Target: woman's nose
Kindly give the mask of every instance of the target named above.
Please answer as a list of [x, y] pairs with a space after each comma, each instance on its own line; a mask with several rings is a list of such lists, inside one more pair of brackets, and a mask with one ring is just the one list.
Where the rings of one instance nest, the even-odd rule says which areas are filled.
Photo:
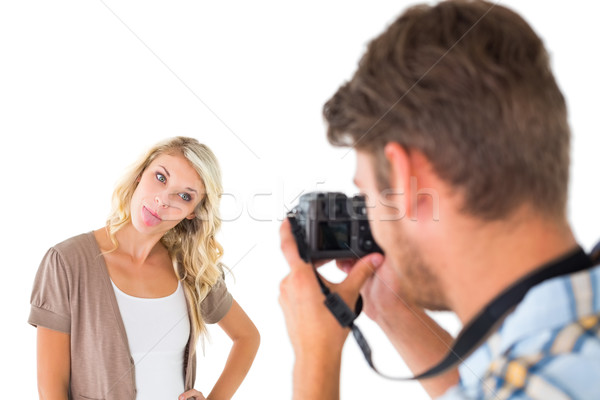
[[155, 202], [157, 205], [157, 207], [161, 207], [165, 208], [169, 206], [167, 201], [166, 199], [166, 195], [157, 194], [155, 197]]

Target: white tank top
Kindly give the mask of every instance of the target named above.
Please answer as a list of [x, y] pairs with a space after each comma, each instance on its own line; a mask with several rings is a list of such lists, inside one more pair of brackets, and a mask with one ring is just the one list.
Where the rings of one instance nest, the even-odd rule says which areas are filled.
[[135, 376], [137, 392], [136, 400], [156, 400], [175, 399], [184, 392], [184, 353], [190, 333], [190, 326], [184, 293], [180, 281], [175, 292], [168, 296], [160, 298], [140, 298], [131, 296], [121, 291], [111, 279], [125, 328], [131, 353], [135, 363]]

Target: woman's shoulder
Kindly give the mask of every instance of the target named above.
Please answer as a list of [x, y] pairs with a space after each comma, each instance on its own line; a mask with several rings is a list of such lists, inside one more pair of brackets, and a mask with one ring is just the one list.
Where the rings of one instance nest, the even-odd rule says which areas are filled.
[[93, 242], [89, 239], [94, 239], [93, 231], [88, 231], [90, 232], [82, 233], [64, 240], [51, 247], [55, 249], [61, 251], [77, 250], [83, 247], [88, 248]]
[[93, 231], [83, 233], [69, 238], [52, 246], [50, 250], [56, 252], [66, 261], [72, 261], [84, 259], [88, 259], [91, 257], [96, 257], [99, 253], [99, 249], [94, 237]]
[[93, 232], [88, 232], [67, 239], [49, 248], [43, 258], [38, 269], [38, 277], [42, 282], [45, 278], [56, 280], [65, 280], [65, 282], [76, 282], [85, 279], [93, 279], [98, 272], [93, 271], [101, 271], [101, 268], [89, 268], [92, 266], [101, 266], [100, 259], [101, 253], [96, 244], [94, 237]]

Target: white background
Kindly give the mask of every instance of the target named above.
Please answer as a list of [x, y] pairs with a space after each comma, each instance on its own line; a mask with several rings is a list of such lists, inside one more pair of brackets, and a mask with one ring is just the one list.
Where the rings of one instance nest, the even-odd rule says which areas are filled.
[[[225, 221], [220, 238], [226, 252], [224, 261], [233, 269], [235, 280], [228, 276], [229, 289], [261, 330], [262, 344], [254, 366], [237, 394], [238, 399], [290, 399], [292, 354], [278, 302], [278, 286], [287, 269], [279, 250], [278, 227], [284, 214], [302, 192], [313, 190], [340, 190], [353, 194], [354, 155], [343, 149], [335, 149], [326, 144], [321, 106], [352, 73], [370, 38], [379, 34], [410, 2], [363, 2], [329, 1], [292, 3], [257, 1], [253, 2], [59, 1], [3, 1], [0, 6], [0, 132], [2, 139], [0, 198], [2, 274], [0, 289], [2, 313], [0, 383], [0, 398], [36, 399], [35, 330], [26, 323], [32, 282], [41, 257], [50, 246], [69, 237], [102, 226], [108, 213], [113, 184], [123, 171], [146, 148], [160, 139], [176, 135], [194, 136], [209, 145], [221, 161], [226, 193], [222, 210]], [[597, 95], [600, 91], [598, 45], [600, 30], [591, 1], [502, 1], [521, 13], [542, 36], [551, 54], [554, 71], [569, 104], [573, 141], [569, 216], [577, 237], [587, 250], [600, 238], [599, 217]], [[426, 399], [418, 384], [388, 382], [373, 374], [350, 339], [345, 350], [342, 374], [342, 399]], [[197, 388], [207, 393], [224, 363], [229, 344], [227, 339], [216, 327], [204, 358], [200, 357]], [[378, 361], [393, 375], [408, 372], [367, 318], [359, 321], [372, 345]], [[437, 316], [454, 333], [458, 327], [452, 316]]]

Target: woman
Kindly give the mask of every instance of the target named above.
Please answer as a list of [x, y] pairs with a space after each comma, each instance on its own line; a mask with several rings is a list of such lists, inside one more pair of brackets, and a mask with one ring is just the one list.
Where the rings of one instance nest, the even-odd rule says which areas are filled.
[[[191, 399], [230, 399], [250, 368], [259, 344], [259, 334], [252, 322], [227, 291], [221, 264], [222, 248], [214, 237], [220, 227], [219, 202], [222, 186], [218, 163], [210, 149], [191, 138], [177, 137], [158, 144], [136, 163], [117, 186], [113, 195], [113, 206], [106, 227], [67, 240], [51, 248], [44, 258], [37, 274], [32, 295], [29, 323], [37, 327], [38, 389], [42, 399], [136, 399], [140, 400]], [[195, 346], [207, 323], [217, 323], [234, 342], [222, 374], [207, 397], [193, 388], [195, 377]]]

